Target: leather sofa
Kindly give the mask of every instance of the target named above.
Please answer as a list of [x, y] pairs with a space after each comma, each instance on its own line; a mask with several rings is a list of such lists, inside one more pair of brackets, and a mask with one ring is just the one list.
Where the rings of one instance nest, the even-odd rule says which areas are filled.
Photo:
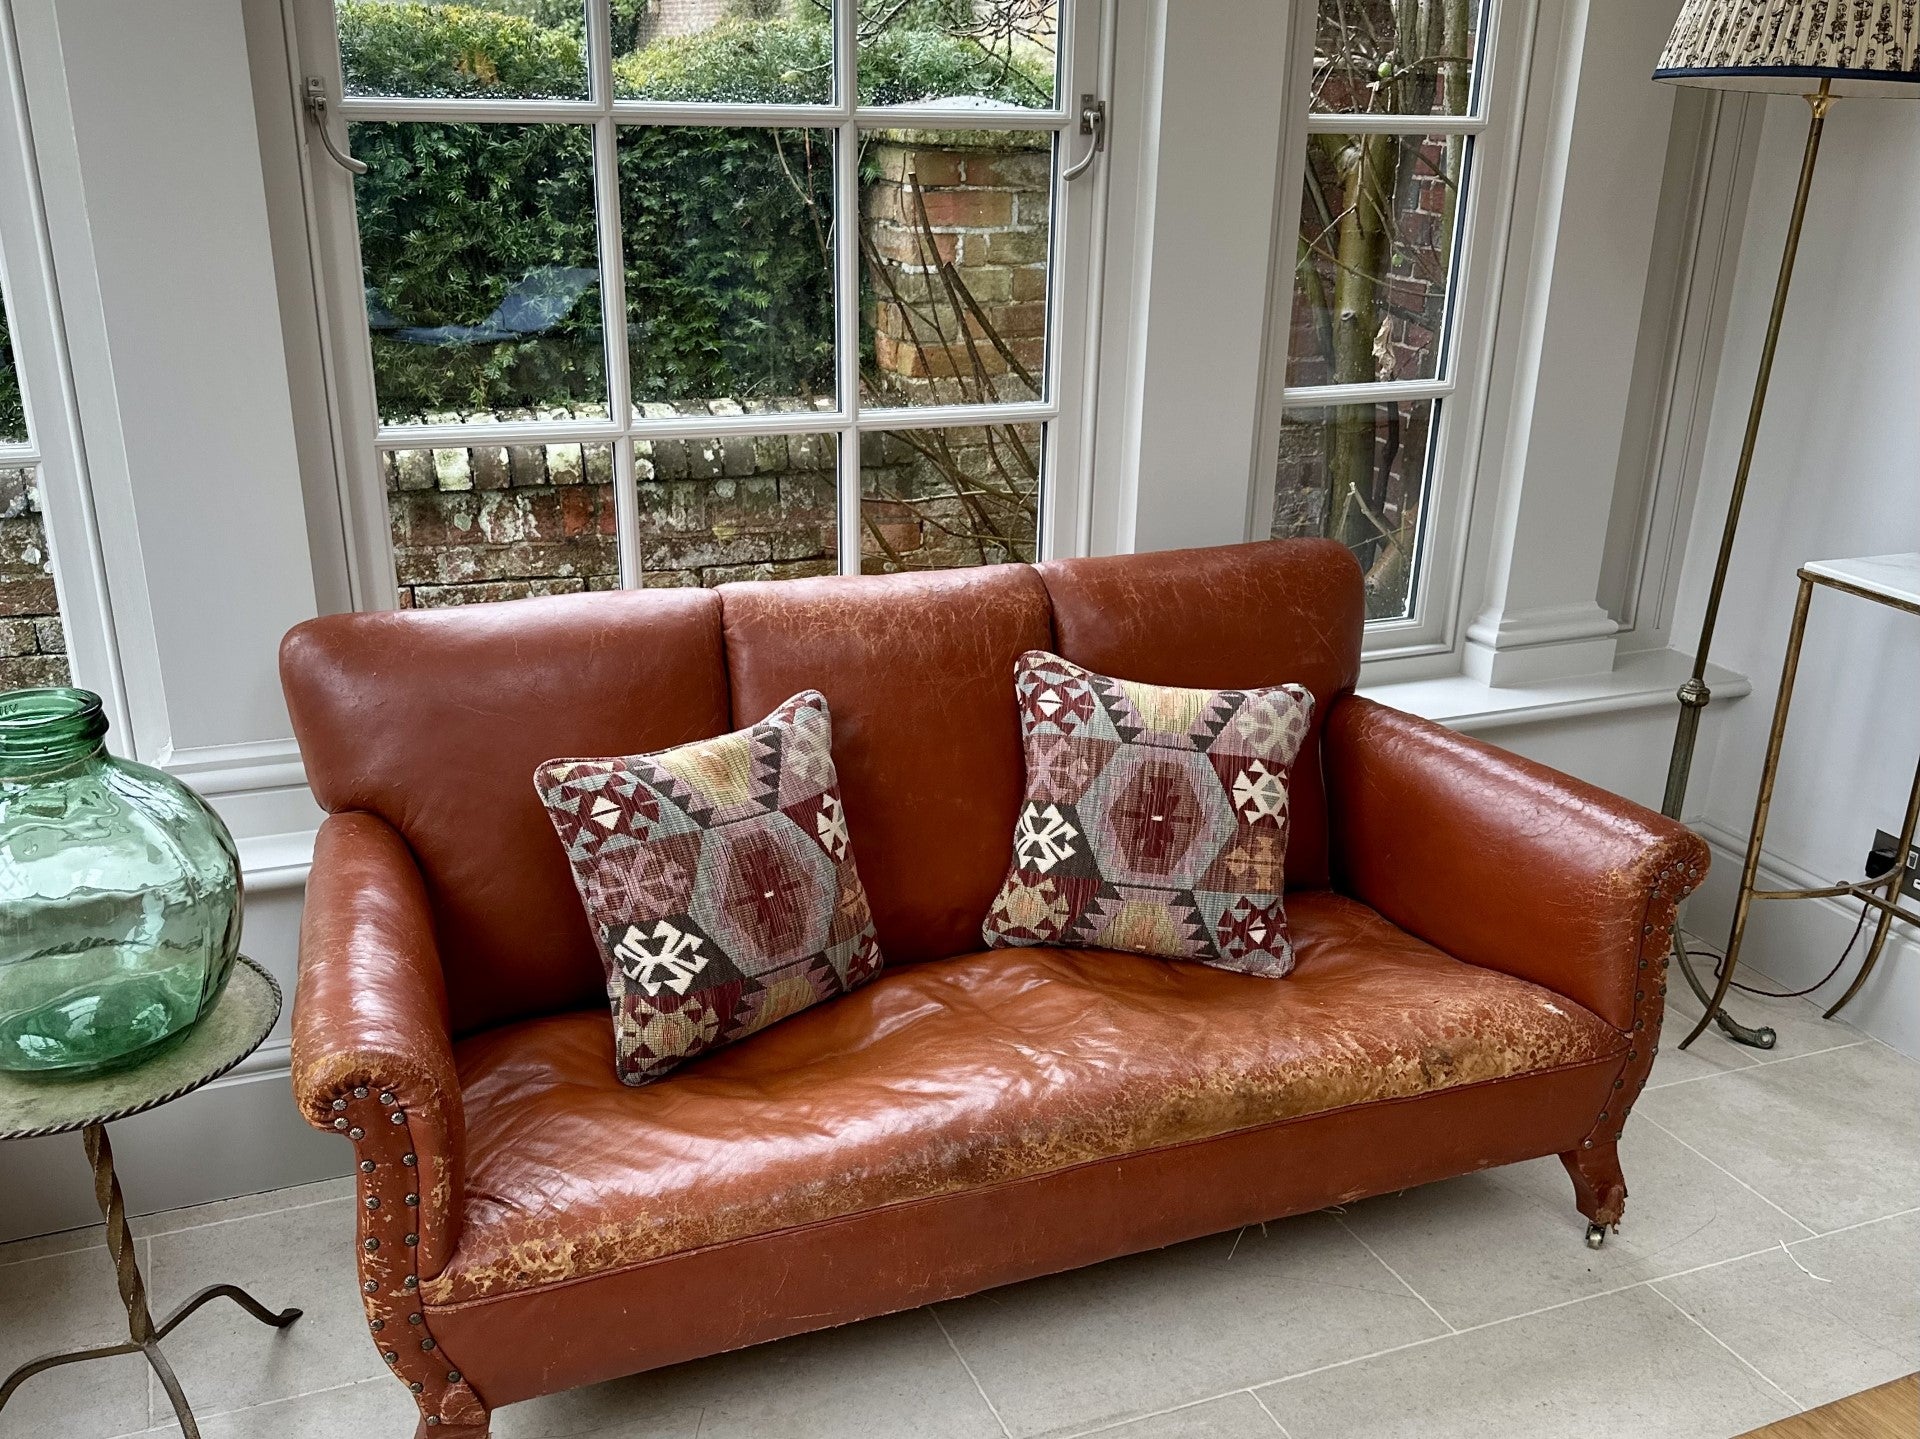
[[[1626, 1195], [1615, 1144], [1654, 1058], [1675, 904], [1703, 878], [1708, 850], [1684, 828], [1614, 795], [1355, 695], [1364, 609], [1361, 574], [1337, 544], [1294, 541], [961, 571], [570, 596], [444, 611], [332, 615], [297, 627], [283, 643], [281, 673], [313, 792], [326, 809], [307, 889], [293, 1032], [293, 1087], [306, 1118], [351, 1140], [359, 1179], [359, 1278], [374, 1341], [422, 1409], [420, 1434], [484, 1436], [492, 1408], [539, 1395], [1509, 1162], [1558, 1153], [1591, 1225], [1616, 1224]], [[873, 983], [638, 1089], [616, 1081], [600, 960], [530, 775], [548, 757], [651, 751], [749, 724], [806, 686], [830, 699], [843, 800], [889, 968]], [[1317, 698], [1314, 727], [1295, 770], [1287, 875], [1298, 968], [1278, 982], [1117, 952], [981, 948], [981, 920], [1006, 871], [1023, 776], [1012, 667], [1032, 647], [1146, 683], [1218, 687], [1304, 682]]]

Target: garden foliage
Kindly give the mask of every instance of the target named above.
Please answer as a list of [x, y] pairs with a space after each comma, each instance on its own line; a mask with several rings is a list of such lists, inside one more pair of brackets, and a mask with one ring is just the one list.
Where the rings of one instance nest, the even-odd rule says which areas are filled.
[[[598, 284], [589, 286], [555, 319], [524, 303], [558, 275], [597, 266], [590, 126], [385, 122], [353, 125], [353, 150], [371, 169], [355, 183], [377, 384], [385, 418], [605, 402]], [[831, 132], [652, 125], [621, 128], [617, 156], [634, 397], [681, 402], [721, 396], [801, 397], [832, 393]], [[506, 0], [531, 14], [508, 14], [466, 6], [341, 0], [340, 41], [349, 91], [362, 94], [579, 95], [584, 71], [578, 32], [557, 0]], [[667, 39], [616, 59], [616, 91], [624, 98], [785, 102], [825, 100], [832, 45], [823, 14], [805, 6], [775, 19], [728, 19], [699, 35]], [[1032, 104], [1049, 79], [936, 29], [893, 27], [863, 47], [862, 98], [873, 104], [958, 94]]]

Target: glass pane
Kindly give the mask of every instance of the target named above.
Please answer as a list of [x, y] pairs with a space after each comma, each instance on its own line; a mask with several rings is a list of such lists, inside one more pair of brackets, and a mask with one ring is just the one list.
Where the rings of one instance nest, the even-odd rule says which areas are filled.
[[1428, 400], [1389, 404], [1359, 404], [1287, 411], [1282, 422], [1272, 535], [1276, 537], [1322, 536], [1339, 539], [1355, 552], [1366, 574], [1369, 620], [1403, 618], [1411, 612], [1421, 520], [1429, 485], [1429, 454], [1438, 402]]
[[1310, 108], [1321, 113], [1466, 114], [1470, 105], [1472, 72], [1481, 20], [1481, 0], [1320, 0]]
[[712, 585], [733, 581], [834, 574], [838, 568], [836, 463], [838, 438], [830, 433], [636, 441], [642, 582], [649, 587]]
[[3, 295], [0, 295], [0, 442], [24, 442], [28, 439], [21, 391], [17, 370], [13, 356]]
[[834, 396], [832, 138], [827, 130], [641, 126], [622, 129], [619, 148], [632, 390], [636, 404], [706, 407], [711, 401]]
[[536, 98], [583, 99], [588, 95], [583, 4], [578, 0], [490, 0], [486, 3], [424, 4], [411, 0], [337, 0], [336, 13], [345, 92], [350, 95], [503, 99]]
[[833, 95], [832, 35], [827, 0], [612, 0], [612, 28], [615, 93], [619, 98], [657, 101], [802, 104], [831, 102]]
[[0, 691], [17, 688], [64, 685], [70, 681], [65, 644], [34, 469], [0, 469]]
[[1318, 134], [1309, 136], [1286, 383], [1291, 386], [1432, 378], [1441, 374], [1458, 213], [1469, 143], [1464, 137]]
[[862, 134], [862, 403], [887, 406], [1033, 400], [1041, 398], [1045, 361], [1052, 149], [1051, 134], [877, 130]]
[[858, 99], [864, 105], [931, 103], [981, 107], [1051, 108], [1055, 101], [1059, 0], [858, 0]]
[[861, 438], [862, 568], [865, 573], [939, 569], [1035, 559], [1043, 427], [1031, 424], [869, 432]]
[[383, 422], [400, 423], [498, 416], [518, 411], [586, 408], [604, 418], [606, 395], [594, 214], [591, 132], [583, 126], [381, 123], [351, 125], [353, 152], [371, 168], [355, 185], [377, 397]]
[[611, 448], [607, 445], [551, 444], [403, 450], [382, 454], [401, 607], [431, 607], [614, 588], [619, 575]]

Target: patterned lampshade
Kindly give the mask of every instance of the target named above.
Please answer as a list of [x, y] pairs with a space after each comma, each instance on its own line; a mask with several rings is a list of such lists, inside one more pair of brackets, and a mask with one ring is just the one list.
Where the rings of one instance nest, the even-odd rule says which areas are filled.
[[1655, 79], [1712, 88], [1798, 94], [1812, 92], [1825, 79], [1836, 96], [1903, 96], [1920, 99], [1920, 0], [1686, 0], [1654, 74]]

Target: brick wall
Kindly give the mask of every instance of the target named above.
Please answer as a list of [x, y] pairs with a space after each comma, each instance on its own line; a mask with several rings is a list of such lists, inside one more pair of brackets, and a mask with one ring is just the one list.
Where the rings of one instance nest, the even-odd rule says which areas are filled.
[[0, 471], [0, 690], [67, 684], [69, 677], [64, 633], [59, 613], [34, 471], [14, 469]]

